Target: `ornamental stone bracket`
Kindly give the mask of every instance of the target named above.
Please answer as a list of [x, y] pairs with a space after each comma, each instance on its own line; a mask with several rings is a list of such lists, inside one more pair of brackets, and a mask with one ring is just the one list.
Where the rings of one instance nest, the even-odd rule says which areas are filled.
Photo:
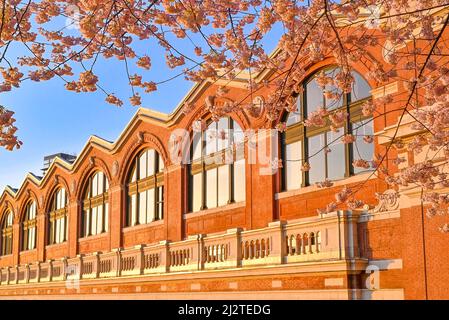
[[362, 215], [360, 217], [359, 222], [365, 222], [375, 220], [380, 220], [400, 217], [401, 200], [400, 202], [401, 195], [397, 191], [392, 189], [388, 189], [382, 193], [376, 193], [375, 195], [378, 201], [377, 205], [373, 206], [365, 205]]
[[387, 189], [383, 194], [377, 193], [376, 194], [376, 198], [377, 198], [379, 202], [378, 202], [377, 206], [374, 207], [373, 212], [374, 213], [384, 212], [391, 211], [399, 209], [399, 202], [400, 194], [396, 191], [391, 189]]

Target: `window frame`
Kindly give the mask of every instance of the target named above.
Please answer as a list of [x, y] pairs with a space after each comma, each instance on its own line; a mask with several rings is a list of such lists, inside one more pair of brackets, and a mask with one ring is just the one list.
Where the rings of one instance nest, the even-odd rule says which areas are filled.
[[[280, 136], [281, 159], [283, 164], [280, 183], [282, 192], [288, 191], [286, 183], [286, 175], [288, 174], [286, 169], [288, 159], [285, 159], [287, 145], [300, 141], [301, 143], [301, 159], [297, 159], [302, 163], [306, 162], [310, 163], [309, 158], [309, 139], [323, 134], [325, 141], [325, 149], [328, 145], [327, 136], [331, 131], [329, 122], [324, 127], [305, 127], [302, 120], [307, 119], [307, 86], [320, 72], [339, 69], [335, 66], [326, 66], [316, 71], [302, 82], [301, 87], [301, 92], [295, 96], [298, 109], [301, 119], [290, 125], [286, 129]], [[363, 115], [361, 106], [366, 102], [372, 99], [372, 95], [352, 102], [352, 92], [343, 94], [341, 107], [329, 109], [335, 111], [343, 110], [347, 112], [348, 116], [342, 129], [344, 134], [353, 134], [353, 123], [362, 122], [373, 118], [372, 117]], [[354, 159], [354, 148], [353, 143], [344, 145], [345, 163], [345, 173], [343, 179], [360, 173], [354, 173], [354, 167], [352, 163]], [[310, 173], [307, 171], [301, 171], [302, 179], [301, 188], [314, 185], [310, 183]], [[325, 162], [325, 180], [329, 177], [328, 155], [323, 150]], [[287, 123], [290, 113], [286, 112], [283, 120]], [[360, 73], [359, 75], [362, 79], [366, 81]]]
[[[21, 251], [28, 251], [35, 250], [37, 245], [37, 202], [34, 200], [30, 200], [26, 203], [24, 217], [22, 224], [22, 234], [21, 241], [22, 239], [21, 247]], [[34, 238], [33, 242], [35, 244], [31, 247], [29, 242], [30, 238], [30, 233], [34, 228]], [[30, 219], [30, 211], [33, 205], [35, 210], [34, 214], [34, 218]]]
[[13, 236], [14, 216], [12, 210], [8, 209], [6, 209], [3, 214], [3, 219], [1, 222], [1, 249], [0, 256], [5, 256], [12, 255], [13, 253], [13, 241], [14, 237]]
[[[106, 233], [109, 229], [107, 225], [109, 222], [107, 215], [109, 215], [109, 183], [107, 175], [101, 171], [96, 171], [89, 176], [87, 183], [87, 188], [85, 189], [84, 196], [82, 204], [81, 229], [81, 238], [87, 238], [92, 236], [99, 235]], [[94, 234], [92, 233], [93, 209], [100, 207], [102, 207], [102, 221], [101, 232]], [[103, 182], [102, 186], [103, 192], [95, 196], [91, 196], [93, 189], [93, 182], [94, 178], [101, 174], [103, 177]]]
[[[48, 221], [48, 225], [47, 230], [48, 230], [47, 241], [47, 245], [56, 245], [65, 243], [68, 239], [68, 197], [66, 189], [64, 187], [56, 188], [52, 195], [49, 212], [47, 214]], [[58, 227], [57, 224], [58, 220], [64, 219], [64, 236], [62, 241], [58, 242], [59, 240], [56, 239]], [[61, 208], [58, 208], [58, 202], [59, 192], [64, 192], [64, 200], [65, 206]]]
[[[235, 190], [234, 186], [235, 180], [235, 166], [237, 161], [245, 160], [245, 164], [244, 168], [246, 177], [246, 161], [244, 149], [245, 141], [235, 143], [235, 123], [243, 131], [240, 125], [231, 116], [223, 116], [218, 121], [214, 121], [210, 118], [206, 120], [206, 127], [199, 132], [192, 131], [191, 135], [190, 154], [188, 168], [187, 172], [189, 185], [188, 200], [188, 213], [194, 213], [203, 211], [209, 209], [207, 205], [207, 172], [211, 170], [217, 170], [215, 179], [216, 201], [217, 205], [211, 208], [217, 208], [235, 203]], [[206, 135], [212, 124], [215, 124], [215, 130], [219, 132], [219, 121], [224, 118], [228, 120], [227, 132], [231, 133], [227, 139], [228, 146], [210, 153], [208, 153], [206, 146], [208, 141]], [[228, 191], [229, 197], [226, 205], [220, 205], [219, 194], [220, 187], [219, 176], [219, 169], [226, 166], [229, 168], [228, 179]], [[201, 197], [199, 210], [194, 211], [194, 176], [201, 173], [201, 189], [200, 193]], [[195, 134], [199, 135], [201, 146], [199, 157], [194, 158], [195, 148], [194, 149]], [[226, 159], [222, 163], [217, 163], [216, 158]], [[246, 182], [245, 184], [245, 192], [246, 190]]]
[[[160, 221], [164, 219], [165, 196], [165, 164], [163, 158], [157, 150], [153, 148], [148, 148], [139, 152], [133, 159], [133, 164], [130, 168], [126, 185], [126, 199], [127, 203], [126, 208], [125, 223], [125, 227], [133, 227], [141, 225], [145, 225], [156, 221]], [[140, 193], [152, 190], [154, 193], [154, 220], [150, 222], [140, 223]], [[154, 160], [153, 158], [154, 173], [140, 180], [140, 175], [141, 157], [149, 151], [154, 151]], [[135, 215], [134, 220], [132, 218], [132, 205], [135, 205]], [[148, 204], [145, 207], [145, 217], [148, 218]], [[146, 164], [148, 169], [149, 159], [146, 159]], [[135, 181], [132, 181], [135, 173], [136, 176]]]

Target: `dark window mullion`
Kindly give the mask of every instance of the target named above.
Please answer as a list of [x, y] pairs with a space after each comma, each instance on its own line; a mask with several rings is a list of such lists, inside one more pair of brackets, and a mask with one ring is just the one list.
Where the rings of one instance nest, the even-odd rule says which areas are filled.
[[[328, 153], [327, 151], [326, 153], [327, 148], [329, 148], [328, 143], [328, 133], [330, 131], [323, 133], [324, 145], [324, 149], [319, 151], [324, 153], [325, 176], [325, 180], [329, 178]], [[319, 153], [318, 154], [319, 156]]]
[[[102, 222], [102, 228], [101, 233], [107, 232], [106, 231], [106, 210], [106, 203], [105, 199], [106, 189], [106, 179], [107, 179], [106, 175], [104, 175], [103, 182], [103, 190], [102, 188], [103, 199], [102, 204], [103, 202], [102, 209], [102, 217], [103, 215]], [[109, 200], [109, 197], [108, 198]]]
[[[229, 119], [229, 128], [228, 132], [229, 136], [228, 150], [231, 150], [231, 154], [232, 160], [231, 164], [228, 165], [229, 173], [229, 197], [228, 204], [235, 203], [234, 186], [235, 181], [234, 176], [235, 167], [234, 138], [234, 122], [235, 121], [230, 118]], [[226, 154], [225, 152], [225, 156], [226, 158]], [[218, 177], [218, 173], [217, 171], [217, 175]]]
[[207, 209], [206, 194], [207, 181], [206, 176], [205, 166], [205, 162], [204, 158], [206, 153], [205, 146], [206, 148], [205, 133], [206, 130], [202, 130], [201, 135], [201, 164], [202, 168], [201, 169], [202, 174], [201, 195], [201, 201], [202, 205], [200, 209], [200, 210], [204, 210]]
[[[304, 138], [303, 141], [303, 156], [306, 162], [307, 161], [310, 165], [309, 152], [309, 142], [308, 131], [306, 127], [303, 127]], [[307, 94], [307, 83], [303, 83], [303, 93], [302, 97], [303, 101], [303, 118], [306, 118], [308, 115]], [[309, 186], [310, 184], [310, 175], [309, 171], [304, 171], [303, 174], [303, 186]]]
[[158, 195], [157, 178], [157, 174], [159, 170], [159, 156], [156, 151], [155, 153], [154, 166], [154, 200], [153, 198], [154, 204], [154, 214], [153, 221], [155, 221], [159, 220], [158, 205]]
[[[68, 234], [67, 233], [67, 227], [68, 223], [67, 218], [67, 210], [65, 210], [64, 215], [64, 225], [63, 236], [64, 234], [63, 240], [64, 238], [63, 242], [67, 241]], [[67, 196], [65, 193], [64, 198], [65, 196], [65, 203], [64, 201], [66, 208], [67, 206]]]
[[139, 225], [140, 213], [140, 196], [139, 183], [138, 183], [141, 178], [140, 175], [140, 157], [136, 157], [136, 200], [135, 221], [135, 225]]
[[[354, 173], [354, 169], [352, 164], [354, 151], [353, 150], [354, 147], [352, 143], [350, 144], [345, 144], [345, 163], [346, 167], [345, 174], [346, 177], [352, 176]], [[351, 93], [349, 93], [345, 95], [346, 102], [345, 100], [345, 103], [346, 107], [347, 117], [345, 125], [345, 134], [353, 134], [353, 130], [351, 120], [350, 122], [351, 116], [350, 110], [351, 100]]]

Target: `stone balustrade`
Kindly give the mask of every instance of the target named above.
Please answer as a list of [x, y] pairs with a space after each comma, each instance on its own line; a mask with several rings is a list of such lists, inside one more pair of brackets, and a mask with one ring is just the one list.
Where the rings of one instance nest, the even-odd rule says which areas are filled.
[[272, 222], [267, 228], [245, 231], [238, 229], [233, 229], [221, 234], [192, 236], [183, 241], [175, 242], [164, 241], [151, 245], [141, 245], [124, 249], [120, 248], [106, 253], [96, 252], [67, 259], [53, 260], [18, 266], [0, 268], [0, 285], [22, 285], [30, 283], [51, 282], [59, 281], [137, 276], [182, 272], [205, 271], [219, 269], [234, 269], [273, 265], [314, 262], [326, 260], [345, 260], [359, 258], [357, 230], [358, 215], [347, 212], [336, 212], [322, 217], [298, 220], [297, 222]]

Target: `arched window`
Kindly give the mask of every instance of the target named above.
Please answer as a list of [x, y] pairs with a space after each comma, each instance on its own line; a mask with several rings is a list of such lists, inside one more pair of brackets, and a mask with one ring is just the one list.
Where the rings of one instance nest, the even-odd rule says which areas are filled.
[[9, 210], [7, 210], [3, 215], [3, 219], [1, 223], [1, 231], [2, 235], [1, 244], [1, 256], [13, 254], [12, 253], [13, 233], [13, 213]]
[[192, 139], [191, 156], [191, 163], [189, 167], [189, 183], [190, 187], [189, 204], [189, 211], [194, 212], [214, 208], [237, 202], [245, 201], [245, 169], [244, 146], [244, 135], [240, 126], [231, 117], [224, 117], [215, 122], [211, 122], [205, 130], [194, 130]]
[[164, 215], [164, 163], [162, 158], [153, 148], [142, 152], [135, 158], [128, 180], [127, 188], [128, 198], [128, 202], [126, 222], [126, 226], [132, 226], [151, 223], [151, 222], [163, 219]]
[[[313, 76], [303, 84], [302, 91], [297, 100], [297, 111], [289, 113], [285, 119], [287, 128], [282, 137], [282, 152], [283, 166], [282, 185], [284, 191], [298, 189], [303, 186], [312, 185], [327, 179], [335, 180], [359, 173], [364, 170], [352, 166], [353, 161], [358, 159], [371, 160], [373, 156], [373, 145], [364, 142], [364, 137], [373, 135], [372, 119], [362, 116], [361, 105], [371, 96], [369, 84], [358, 73], [352, 72], [354, 81], [351, 93], [341, 94], [337, 88], [328, 85], [324, 90], [318, 85], [317, 77]], [[326, 127], [305, 127], [302, 122], [307, 119], [311, 112], [316, 111], [320, 107], [324, 107], [328, 110], [344, 110], [348, 115], [343, 127], [334, 132], [331, 129], [329, 120]], [[345, 144], [341, 141], [341, 137], [346, 134], [353, 134], [357, 140], [351, 144]], [[341, 69], [331, 68], [324, 71], [327, 76], [334, 77], [339, 75]], [[336, 93], [339, 99], [326, 99], [326, 92]], [[304, 162], [308, 162], [311, 168], [308, 172], [302, 172], [301, 168]]]
[[36, 235], [37, 221], [36, 216], [37, 218], [37, 206], [35, 201], [29, 201], [26, 206], [24, 218], [22, 226], [22, 251], [32, 250], [36, 248]]
[[65, 188], [59, 188], [53, 193], [50, 206], [50, 211], [48, 214], [48, 244], [50, 245], [63, 243], [67, 240], [68, 228], [67, 205], [67, 196]]
[[103, 233], [108, 231], [109, 213], [108, 193], [109, 187], [108, 179], [103, 172], [97, 172], [89, 177], [87, 188], [84, 194], [82, 224], [82, 236], [86, 237]]

